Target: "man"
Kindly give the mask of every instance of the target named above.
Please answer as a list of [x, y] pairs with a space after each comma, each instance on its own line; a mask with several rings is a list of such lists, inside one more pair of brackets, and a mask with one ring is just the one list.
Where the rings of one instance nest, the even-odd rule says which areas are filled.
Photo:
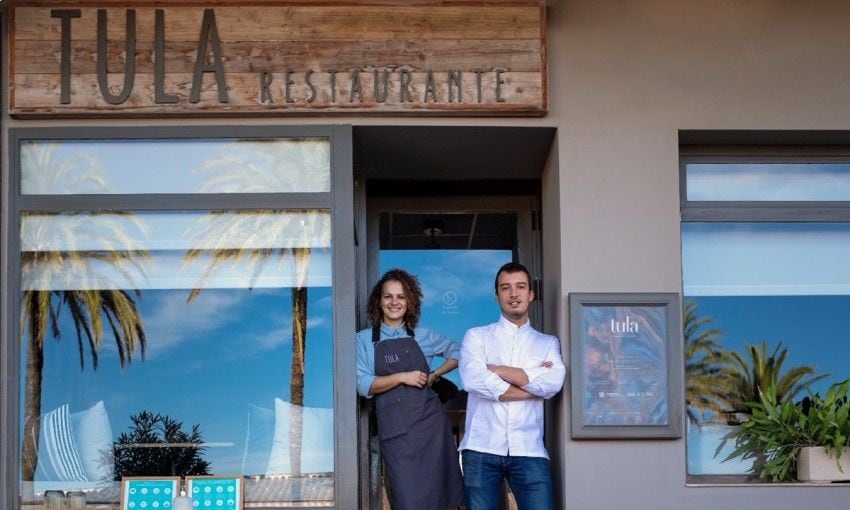
[[543, 510], [552, 508], [552, 485], [548, 456], [543, 443], [543, 401], [557, 394], [562, 389], [565, 373], [558, 338], [535, 331], [529, 323], [528, 308], [534, 297], [527, 268], [517, 263], [507, 263], [498, 270], [495, 283], [496, 298], [501, 310], [500, 321], [489, 325], [470, 329], [464, 337], [460, 358], [460, 375], [468, 395], [465, 434], [460, 446], [468, 510], [495, 510], [499, 508], [503, 479], [508, 481], [520, 510]]

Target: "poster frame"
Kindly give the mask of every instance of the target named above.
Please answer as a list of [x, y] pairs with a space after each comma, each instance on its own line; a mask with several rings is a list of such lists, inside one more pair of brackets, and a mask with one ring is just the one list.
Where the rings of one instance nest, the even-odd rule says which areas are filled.
[[[568, 296], [571, 373], [571, 434], [573, 439], [676, 439], [682, 437], [683, 397], [683, 362], [680, 295], [676, 293], [572, 293]], [[600, 307], [660, 308], [665, 329], [660, 339], [663, 343], [666, 365], [666, 379], [663, 390], [666, 400], [666, 424], [606, 424], [592, 423], [587, 419], [585, 405], [586, 380], [585, 375], [589, 371], [586, 365], [585, 346], [587, 337], [582, 325], [585, 314], [591, 309]]]

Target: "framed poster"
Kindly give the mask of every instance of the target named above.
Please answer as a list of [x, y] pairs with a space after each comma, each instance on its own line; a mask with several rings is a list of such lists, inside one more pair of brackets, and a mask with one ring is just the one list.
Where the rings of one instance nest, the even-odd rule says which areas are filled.
[[194, 508], [202, 510], [206, 509], [215, 510], [241, 510], [243, 502], [243, 480], [241, 476], [186, 476], [186, 494], [192, 498]]
[[571, 365], [572, 438], [681, 438], [682, 402], [682, 349], [679, 295], [674, 293], [574, 293], [569, 296]]
[[120, 499], [122, 510], [167, 510], [171, 508], [173, 498], [179, 494], [180, 486], [180, 477], [123, 477], [121, 481]]

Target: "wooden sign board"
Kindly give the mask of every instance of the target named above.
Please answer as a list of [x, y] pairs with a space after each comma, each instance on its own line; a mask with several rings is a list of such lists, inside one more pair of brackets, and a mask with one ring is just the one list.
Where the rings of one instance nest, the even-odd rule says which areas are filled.
[[10, 43], [10, 112], [17, 116], [104, 116], [138, 114], [149, 116], [224, 114], [534, 115], [545, 115], [547, 108], [545, 37], [545, 5], [541, 2], [450, 2], [442, 4], [413, 4], [402, 1], [386, 4], [241, 2], [173, 5], [157, 2], [107, 4], [44, 2], [17, 2], [9, 9]]

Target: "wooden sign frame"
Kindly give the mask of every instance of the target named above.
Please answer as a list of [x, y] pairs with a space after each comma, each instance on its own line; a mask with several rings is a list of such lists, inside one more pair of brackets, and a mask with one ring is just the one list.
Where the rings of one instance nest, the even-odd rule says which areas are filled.
[[413, 3], [402, 0], [364, 4], [345, 2], [279, 2], [140, 3], [39, 2], [22, 0], [9, 6], [9, 113], [18, 117], [114, 116], [119, 115], [167, 116], [297, 114], [438, 115], [543, 115], [547, 112], [546, 7], [542, 0], [495, 2], [460, 0], [437, 4]]

